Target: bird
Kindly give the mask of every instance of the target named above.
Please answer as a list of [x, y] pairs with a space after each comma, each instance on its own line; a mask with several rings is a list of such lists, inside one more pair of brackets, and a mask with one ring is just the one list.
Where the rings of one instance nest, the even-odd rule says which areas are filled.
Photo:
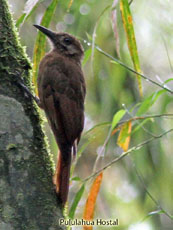
[[52, 130], [59, 149], [59, 153], [58, 162], [56, 166], [56, 171], [53, 180], [58, 197], [63, 207], [64, 207], [68, 199], [70, 171], [72, 159], [76, 154], [78, 142], [79, 143], [84, 126], [84, 103], [86, 92], [86, 86], [83, 72], [81, 67], [81, 63], [84, 52], [82, 45], [73, 35], [65, 32], [55, 32], [40, 25], [34, 25], [37, 29], [47, 36], [52, 45], [52, 49], [44, 56], [39, 65], [39, 68], [37, 81], [39, 102], [39, 106], [44, 110], [50, 126]]

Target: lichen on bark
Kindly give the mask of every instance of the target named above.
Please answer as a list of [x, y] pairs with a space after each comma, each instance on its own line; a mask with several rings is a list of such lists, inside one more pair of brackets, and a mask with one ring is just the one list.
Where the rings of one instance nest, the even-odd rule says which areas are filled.
[[36, 105], [16, 83], [19, 78], [23, 78], [25, 84], [31, 89], [30, 71], [31, 67], [30, 62], [25, 52], [20, 43], [6, 0], [0, 0], [0, 230], [20, 230], [31, 229], [29, 230], [49, 229], [53, 230], [58, 229], [64, 229], [58, 222], [59, 218], [62, 218], [62, 213], [57, 201], [52, 181], [53, 169], [53, 162], [50, 154], [47, 148], [44, 132], [42, 130], [41, 119]]

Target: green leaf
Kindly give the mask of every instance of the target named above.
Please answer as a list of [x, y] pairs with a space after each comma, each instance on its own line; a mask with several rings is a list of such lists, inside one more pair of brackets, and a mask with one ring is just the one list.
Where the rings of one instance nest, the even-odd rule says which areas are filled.
[[[46, 38], [44, 34], [39, 31], [37, 36], [34, 48], [33, 65], [33, 83], [35, 87], [37, 85], [37, 81], [38, 69], [40, 61], [44, 55], [45, 53], [46, 42]], [[41, 23], [42, 26], [49, 27], [49, 25], [50, 23], [57, 6], [58, 2], [58, 0], [52, 0], [52, 1], [48, 7], [47, 8], [43, 16]], [[37, 95], [37, 90], [36, 93]]]
[[85, 189], [85, 184], [83, 184], [76, 194], [76, 195], [71, 206], [69, 213], [69, 216], [72, 220], [74, 217], [77, 206], [79, 202], [80, 201]]
[[171, 78], [167, 79], [166, 81], [164, 81], [163, 85], [169, 83], [171, 81], [173, 81], [173, 78]]
[[149, 213], [148, 212], [148, 216], [159, 214], [163, 214], [164, 213], [163, 210], [155, 210], [157, 211], [153, 211]]
[[154, 215], [159, 215], [164, 213], [164, 211], [160, 209], [149, 213], [144, 217], [142, 221], [144, 221], [150, 217]]
[[106, 6], [98, 17], [95, 24], [92, 36], [92, 46], [91, 59], [91, 63], [93, 63], [94, 56], [95, 46], [96, 33], [97, 29], [99, 23], [101, 18], [108, 9], [111, 8], [111, 5], [107, 5], [109, 6]]
[[103, 122], [101, 123], [100, 123], [94, 126], [88, 130], [83, 134], [83, 136], [88, 134], [95, 129], [96, 129], [103, 126], [110, 126], [111, 124], [111, 122]]
[[81, 178], [79, 177], [74, 177], [70, 179], [73, 181], [81, 181]]
[[73, 1], [74, 0], [70, 0], [68, 5], [67, 12], [69, 12], [71, 7], [72, 7]]
[[95, 140], [98, 135], [100, 135], [100, 134], [104, 129], [105, 131], [105, 127], [108, 127], [112, 124], [109, 122], [102, 122], [104, 123], [100, 123], [94, 126], [83, 134], [83, 137], [87, 139], [87, 142], [86, 140], [82, 146], [81, 146], [77, 152], [77, 155], [76, 160], [73, 165], [72, 163], [71, 171], [71, 175], [73, 175], [74, 170], [76, 166], [77, 162], [82, 155], [83, 151], [87, 148], [87, 146]]
[[85, 51], [84, 60], [83, 58], [82, 66], [86, 66], [85, 65], [89, 59], [91, 55], [92, 51], [92, 50], [90, 47], [89, 49]]
[[147, 112], [149, 109], [155, 102], [162, 93], [166, 92], [166, 90], [161, 90], [157, 92], [154, 92], [152, 95], [145, 99], [139, 108], [136, 115], [139, 116]]
[[139, 130], [143, 125], [144, 127], [145, 122], [146, 124], [147, 122], [153, 120], [151, 118], [147, 118], [144, 120], [133, 129], [132, 134], [133, 134]]
[[124, 123], [120, 131], [120, 133], [118, 139], [117, 144], [121, 144], [125, 142], [128, 136], [129, 137], [131, 134], [130, 135], [131, 131], [129, 133], [129, 122], [125, 122], [127, 123]]
[[[123, 24], [127, 39], [128, 46], [131, 57], [134, 67], [137, 72], [141, 73], [141, 70], [139, 58], [138, 54], [137, 47], [134, 30], [133, 23], [133, 21], [131, 11], [129, 5], [128, 0], [120, 0], [120, 9], [122, 17]], [[139, 75], [137, 75], [137, 78], [139, 90], [141, 96], [143, 95], [141, 79], [141, 76]]]
[[73, 165], [72, 163], [70, 174], [72, 176], [76, 166], [78, 160], [81, 156], [83, 152], [87, 147], [93, 140], [95, 138], [91, 138], [83, 144], [77, 153], [77, 156], [75, 161]]
[[117, 143], [124, 151], [125, 152], [127, 151], [130, 143], [132, 126], [132, 122], [130, 121], [125, 123], [124, 123], [121, 128], [118, 138]]
[[93, 135], [92, 137], [90, 137], [80, 148], [78, 152], [77, 150], [77, 156], [75, 161], [73, 165], [72, 163], [70, 174], [71, 172], [71, 176], [72, 176], [76, 166], [77, 162], [81, 156], [83, 152], [87, 147], [95, 138]]
[[118, 122], [119, 122], [126, 112], [125, 110], [119, 110], [114, 116], [112, 122], [112, 127], [110, 128], [114, 129]]
[[121, 43], [119, 35], [120, 35], [120, 28], [122, 28], [121, 24], [122, 24], [121, 16], [120, 14], [120, 10], [117, 10], [120, 8], [120, 4], [119, 0], [114, 0], [112, 6], [111, 18], [113, 33], [114, 31], [115, 42], [115, 46], [118, 57], [120, 58], [120, 43]]
[[19, 27], [24, 21], [26, 14], [27, 13], [23, 13], [19, 18], [16, 23], [16, 27]]
[[163, 85], [158, 83], [158, 82], [155, 81], [143, 74], [139, 72], [138, 72], [132, 68], [125, 64], [123, 62], [116, 58], [112, 56], [108, 53], [101, 49], [99, 46], [95, 45], [95, 47], [98, 51], [99, 52], [108, 58], [114, 61], [113, 64], [114, 62], [117, 63], [131, 72], [140, 76], [148, 82], [152, 83], [152, 84], [156, 85], [156, 86], [161, 88], [172, 94], [173, 92], [172, 90], [168, 88], [163, 86]]
[[87, 35], [88, 40], [92, 41], [92, 36], [86, 32], [86, 37]]
[[115, 61], [111, 60], [110, 59], [110, 63], [112, 63], [116, 65], [119, 65], [119, 63]]
[[36, 9], [40, 2], [40, 0], [28, 0], [26, 3], [24, 8], [24, 12], [17, 21], [16, 24], [17, 28], [18, 27], [26, 21], [32, 14], [35, 9]]

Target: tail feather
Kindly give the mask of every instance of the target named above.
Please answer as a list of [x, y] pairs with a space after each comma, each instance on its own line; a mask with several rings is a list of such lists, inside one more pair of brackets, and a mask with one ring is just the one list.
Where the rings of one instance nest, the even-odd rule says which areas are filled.
[[75, 140], [73, 145], [72, 148], [72, 152], [73, 154], [72, 153], [73, 157], [73, 161], [75, 159], [77, 152], [77, 141]]
[[59, 157], [58, 162], [56, 168], [56, 172], [53, 179], [54, 183], [56, 186], [56, 191], [62, 203], [62, 206], [64, 206], [66, 202], [68, 197], [69, 187], [70, 170], [71, 162], [71, 150], [66, 153], [62, 155], [61, 151], [60, 153], [59, 151]]

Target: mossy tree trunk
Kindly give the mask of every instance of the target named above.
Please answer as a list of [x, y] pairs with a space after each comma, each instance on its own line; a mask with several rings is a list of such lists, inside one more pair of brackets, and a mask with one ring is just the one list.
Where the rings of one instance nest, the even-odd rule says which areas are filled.
[[35, 104], [23, 91], [16, 83], [18, 77], [22, 77], [26, 85], [30, 88], [30, 63], [26, 56], [25, 52], [21, 46], [15, 31], [15, 27], [8, 9], [7, 0], [0, 0], [0, 230], [55, 230], [64, 228], [59, 226], [59, 218], [62, 218], [62, 211], [59, 207], [52, 182], [53, 169], [53, 165], [50, 154], [48, 153], [46, 143], [40, 122], [40, 118]]

